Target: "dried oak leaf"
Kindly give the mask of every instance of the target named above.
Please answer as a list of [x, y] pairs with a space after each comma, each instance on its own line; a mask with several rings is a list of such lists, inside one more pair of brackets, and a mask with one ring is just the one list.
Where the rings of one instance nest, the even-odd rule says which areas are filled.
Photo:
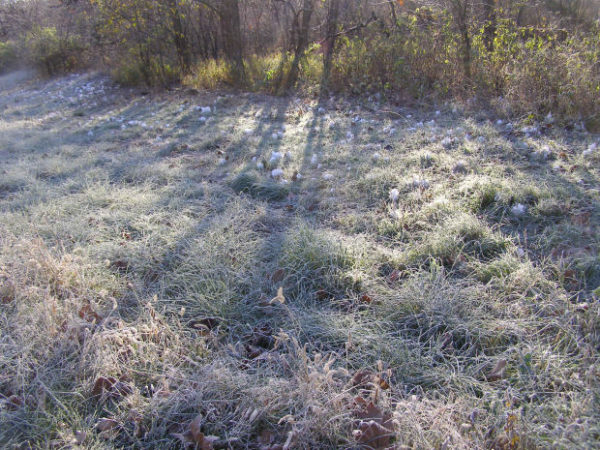
[[119, 380], [114, 377], [106, 377], [100, 376], [95, 382], [92, 391], [92, 397], [98, 397], [105, 396], [105, 398], [119, 399], [133, 393], [132, 387], [128, 384]]
[[372, 382], [376, 375], [375, 373], [367, 369], [361, 369], [355, 373], [351, 380], [352, 387], [363, 387], [367, 386]]
[[368, 448], [377, 449], [386, 449], [390, 444], [390, 440], [393, 434], [391, 430], [383, 426], [374, 420], [368, 421], [360, 421], [357, 429], [353, 430], [353, 435], [358, 443], [368, 446]]
[[393, 284], [394, 283], [400, 279], [400, 272], [397, 270], [393, 270], [387, 277], [387, 281], [389, 284]]
[[504, 378], [507, 364], [507, 361], [504, 359], [500, 359], [496, 364], [492, 370], [486, 375], [486, 380], [490, 382], [497, 381]]
[[354, 408], [354, 414], [359, 420], [356, 427], [353, 431], [353, 435], [357, 442], [374, 449], [384, 449], [390, 446], [390, 442], [393, 435], [392, 415], [384, 412], [372, 402], [368, 402], [360, 396], [354, 399], [355, 410]]
[[282, 281], [285, 277], [286, 273], [284, 268], [280, 268], [276, 270], [275, 270], [271, 276], [271, 282], [274, 283], [278, 283]]
[[222, 319], [211, 317], [206, 317], [208, 318], [195, 319], [189, 322], [189, 326], [194, 329], [200, 332], [201, 335], [207, 335], [211, 331], [215, 329], [220, 323]]
[[119, 424], [115, 419], [109, 418], [100, 418], [96, 424], [96, 427], [98, 431], [103, 432], [116, 428], [120, 425]]
[[94, 322], [99, 323], [102, 319], [102, 317], [92, 308], [90, 304], [85, 304], [78, 312], [79, 317], [87, 322], [91, 322], [90, 323]]
[[114, 440], [117, 436], [119, 432], [120, 426], [118, 422], [114, 419], [110, 418], [100, 418], [96, 424], [96, 429], [98, 430], [100, 438], [107, 440]]
[[316, 291], [315, 294], [318, 300], [325, 300], [330, 299], [334, 297], [334, 295], [326, 290], [322, 289], [320, 289]]
[[188, 430], [183, 433], [173, 433], [173, 436], [179, 439], [185, 448], [193, 447], [193, 448], [201, 450], [213, 450], [213, 443], [220, 439], [215, 436], [205, 436], [201, 429], [204, 422], [204, 419], [202, 415], [198, 415], [189, 425]]
[[372, 303], [373, 300], [372, 297], [367, 294], [364, 294], [360, 296], [360, 302], [363, 303], [369, 304]]
[[[351, 380], [352, 386], [356, 388], [369, 388], [378, 387], [385, 390], [390, 388], [389, 382], [387, 381], [385, 376], [381, 373], [376, 373], [367, 369], [361, 369], [355, 373]], [[387, 377], [389, 380], [389, 373]]]

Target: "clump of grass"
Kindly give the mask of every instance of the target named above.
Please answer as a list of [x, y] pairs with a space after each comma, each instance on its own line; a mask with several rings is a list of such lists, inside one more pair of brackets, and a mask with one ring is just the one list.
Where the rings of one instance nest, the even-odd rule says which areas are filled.
[[417, 249], [409, 251], [407, 257], [408, 263], [412, 265], [424, 263], [432, 258], [442, 262], [442, 264], [451, 266], [459, 262], [461, 258], [470, 257], [486, 260], [498, 255], [505, 251], [511, 241], [499, 233], [491, 231], [484, 222], [469, 214], [453, 215], [426, 236], [422, 245]]
[[516, 271], [522, 262], [515, 256], [508, 253], [504, 253], [500, 257], [487, 262], [476, 261], [474, 264], [474, 272], [477, 278], [482, 282], [487, 283], [494, 279], [501, 281]]
[[492, 183], [486, 183], [478, 186], [469, 201], [470, 206], [473, 211], [478, 212], [483, 211], [491, 207], [499, 198], [499, 187]]
[[255, 172], [249, 171], [251, 172], [243, 172], [236, 176], [231, 182], [231, 186], [234, 191], [247, 193], [254, 197], [269, 201], [277, 201], [285, 199], [288, 195], [290, 191], [288, 186], [266, 179]]
[[360, 290], [362, 276], [367, 264], [365, 257], [362, 253], [344, 244], [332, 233], [318, 232], [310, 228], [309, 224], [301, 224], [285, 236], [281, 248], [279, 264], [291, 273], [288, 281], [293, 285], [297, 295], [318, 290], [325, 291], [330, 295], [335, 295], [343, 293], [348, 290]]

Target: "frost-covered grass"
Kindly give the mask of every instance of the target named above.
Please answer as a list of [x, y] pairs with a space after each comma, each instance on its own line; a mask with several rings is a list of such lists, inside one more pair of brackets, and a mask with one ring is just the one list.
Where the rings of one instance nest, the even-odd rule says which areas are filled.
[[148, 95], [117, 88], [100, 76], [89, 73], [44, 82], [21, 76], [0, 79], [0, 445], [4, 448], [174, 448], [194, 444], [226, 448], [440, 448], [591, 448], [600, 445], [599, 335], [599, 164], [598, 137], [579, 130], [566, 131], [542, 124], [500, 123], [493, 117], [443, 108], [439, 113], [348, 101], [180, 92]]

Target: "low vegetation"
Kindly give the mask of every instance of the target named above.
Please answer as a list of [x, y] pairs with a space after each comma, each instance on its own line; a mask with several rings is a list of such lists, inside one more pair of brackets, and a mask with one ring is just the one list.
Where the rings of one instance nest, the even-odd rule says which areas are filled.
[[299, 92], [306, 96], [350, 95], [366, 97], [374, 95], [396, 104], [419, 106], [453, 101], [469, 106], [478, 105], [506, 119], [540, 120], [548, 115], [563, 124], [583, 122], [589, 131], [600, 131], [600, 25], [600, 8], [595, 0], [534, 0], [526, 2], [511, 0], [432, 0], [425, 2], [390, 0], [371, 2], [364, 0], [160, 0], [127, 0], [35, 1], [17, 0], [0, 3], [0, 73], [19, 65], [37, 68], [41, 73], [51, 76], [88, 68], [104, 70], [123, 86], [171, 87], [180, 84], [199, 89], [233, 89], [278, 95]]
[[508, 122], [494, 115], [447, 104], [439, 110], [398, 108], [371, 97], [352, 101], [332, 96], [320, 101], [249, 94], [174, 92], [149, 95], [119, 87], [100, 75], [72, 75], [47, 81], [20, 72], [0, 79], [0, 446], [4, 448], [439, 448], [594, 448], [600, 445], [598, 375], [600, 258], [598, 137], [578, 128], [568, 130], [550, 120]]

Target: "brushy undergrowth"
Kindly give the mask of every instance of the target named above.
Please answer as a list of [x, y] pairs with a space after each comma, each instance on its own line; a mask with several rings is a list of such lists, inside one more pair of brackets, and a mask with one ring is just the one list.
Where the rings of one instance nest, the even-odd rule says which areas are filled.
[[553, 124], [505, 123], [484, 112], [475, 118], [447, 108], [438, 112], [400, 109], [333, 98], [321, 103], [251, 95], [173, 93], [137, 97], [97, 75], [74, 75], [43, 82], [20, 75], [0, 78], [0, 348], [0, 447], [5, 448], [357, 448], [596, 448], [600, 442], [599, 368], [600, 308], [598, 137], [581, 130], [567, 131]]
[[[453, 31], [451, 17], [446, 13], [439, 13], [431, 23], [420, 23], [415, 16], [408, 15], [402, 18], [399, 29], [386, 35], [378, 34], [374, 24], [372, 33], [365, 36], [341, 37], [336, 47], [327, 84], [327, 91], [364, 96], [375, 95], [404, 103], [437, 102], [451, 99], [465, 103], [483, 103], [505, 117], [544, 117], [549, 113], [557, 120], [586, 122], [588, 128], [598, 131], [600, 76], [597, 65], [599, 42], [597, 27], [589, 31], [574, 30], [564, 39], [557, 39], [557, 31], [549, 27], [545, 31], [519, 26], [511, 20], [503, 20], [497, 26], [493, 50], [485, 45], [485, 29], [470, 29], [471, 50], [469, 56], [469, 74], [464, 73], [461, 35]], [[291, 55], [284, 53], [248, 56], [245, 61], [245, 90], [281, 94], [291, 63]], [[234, 85], [228, 65], [224, 60], [209, 59], [199, 62], [183, 82], [187, 85], [203, 89], [215, 89]], [[324, 82], [322, 48], [315, 43], [303, 57], [297, 87], [299, 91], [318, 92]]]

